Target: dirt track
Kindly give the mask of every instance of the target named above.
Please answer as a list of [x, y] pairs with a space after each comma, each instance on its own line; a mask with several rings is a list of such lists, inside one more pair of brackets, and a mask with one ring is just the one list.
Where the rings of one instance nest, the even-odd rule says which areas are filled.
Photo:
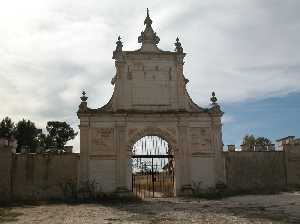
[[233, 197], [221, 200], [187, 199], [178, 198], [162, 199], [153, 199], [142, 202], [121, 204], [79, 204], [75, 205], [61, 204], [57, 204], [33, 206], [21, 206], [9, 208], [0, 208], [0, 224], [4, 223], [33, 224], [37, 223], [41, 224], [48, 223], [54, 224], [65, 223], [79, 224], [84, 223], [108, 223], [171, 223], [234, 223], [300, 223], [300, 192], [295, 193], [286, 193], [275, 195], [253, 195]]

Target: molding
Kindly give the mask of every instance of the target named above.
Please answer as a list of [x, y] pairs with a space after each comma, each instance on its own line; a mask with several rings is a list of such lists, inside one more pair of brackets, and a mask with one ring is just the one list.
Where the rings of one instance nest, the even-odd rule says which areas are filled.
[[213, 152], [194, 152], [193, 154], [192, 152], [192, 157], [196, 157], [209, 158], [214, 158], [216, 154]]
[[89, 158], [92, 160], [115, 160], [117, 159], [117, 155], [106, 155], [102, 154], [104, 155], [89, 155]]

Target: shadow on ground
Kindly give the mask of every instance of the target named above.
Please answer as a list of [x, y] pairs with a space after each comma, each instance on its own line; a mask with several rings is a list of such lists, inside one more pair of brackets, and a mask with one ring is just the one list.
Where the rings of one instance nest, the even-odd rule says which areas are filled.
[[[150, 199], [139, 202], [129, 203], [105, 203], [100, 205], [112, 207], [121, 211], [125, 211], [131, 215], [121, 221], [135, 222], [145, 220], [149, 220], [149, 223], [170, 223], [174, 222], [183, 223], [191, 223], [191, 221], [197, 221], [197, 219], [205, 221], [212, 221], [220, 219], [228, 219], [228, 221], [223, 223], [230, 223], [230, 219], [241, 218], [245, 219], [250, 223], [252, 220], [270, 223], [299, 223], [298, 217], [295, 222], [284, 211], [279, 209], [275, 206], [262, 206], [258, 205], [256, 206], [237, 203], [233, 204], [224, 200], [211, 200], [187, 198], [170, 198], [168, 199]], [[112, 218], [106, 220], [109, 221], [117, 221], [117, 219]]]
[[0, 208], [0, 223], [14, 222], [18, 221], [18, 217], [22, 215], [23, 215], [23, 213], [15, 212], [12, 211], [12, 208]]
[[[139, 200], [120, 200], [114, 199], [98, 201], [97, 203], [93, 202], [87, 203], [43, 202], [36, 204], [11, 205], [10, 207], [0, 207], [0, 223], [7, 223], [12, 222], [24, 223], [23, 218], [30, 217], [34, 212], [39, 211], [34, 214], [43, 214], [43, 220], [48, 219], [54, 215], [57, 220], [53, 220], [53, 224], [70, 215], [70, 211], [74, 212], [74, 216], [70, 216], [73, 223], [83, 223], [75, 220], [81, 220], [82, 216], [86, 217], [85, 221], [92, 223], [96, 221], [113, 224], [122, 223], [158, 223], [162, 224], [175, 223], [300, 223], [300, 192], [297, 193], [287, 193], [275, 195], [249, 195], [239, 196], [216, 200], [210, 200], [195, 198], [166, 198]], [[56, 214], [59, 209], [61, 215]]]

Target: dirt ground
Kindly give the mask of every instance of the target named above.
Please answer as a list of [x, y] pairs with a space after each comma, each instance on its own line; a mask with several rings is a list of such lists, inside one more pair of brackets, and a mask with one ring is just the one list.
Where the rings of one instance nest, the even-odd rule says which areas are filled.
[[285, 193], [274, 195], [255, 195], [237, 196], [219, 200], [209, 200], [201, 199], [181, 198], [149, 199], [142, 202], [126, 203], [80, 204], [49, 204], [34, 206], [25, 205], [6, 208], [0, 208], [0, 223], [36, 224], [34, 223], [43, 224], [47, 223], [54, 224], [66, 223], [78, 224], [84, 223], [88, 224], [95, 223], [158, 223], [162, 224], [167, 223], [216, 223], [220, 224], [225, 223], [300, 223], [300, 192]]

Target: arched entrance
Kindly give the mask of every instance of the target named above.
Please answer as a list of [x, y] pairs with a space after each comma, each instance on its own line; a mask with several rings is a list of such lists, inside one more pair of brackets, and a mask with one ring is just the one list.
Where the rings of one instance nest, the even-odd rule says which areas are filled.
[[136, 141], [131, 150], [131, 156], [130, 161], [132, 176], [132, 192], [136, 195], [143, 198], [148, 197], [173, 197], [175, 190], [175, 185], [174, 181], [175, 177], [175, 170], [174, 153], [172, 149], [169, 145], [167, 141], [162, 138], [158, 136], [152, 135], [148, 135], [143, 137]]
[[[111, 81], [114, 86], [114, 91], [108, 103], [99, 108], [90, 108], [87, 101], [88, 97], [83, 93], [77, 114], [80, 120], [80, 162], [78, 180], [79, 184], [89, 181], [94, 181], [100, 184], [102, 192], [128, 192], [136, 189], [139, 180], [148, 176], [148, 183], [144, 192], [151, 196], [178, 195], [189, 195], [192, 191], [192, 183], [200, 183], [203, 189], [213, 188], [220, 183], [226, 183], [224, 159], [222, 151], [222, 127], [221, 118], [223, 113], [213, 92], [209, 109], [199, 106], [190, 98], [186, 88], [188, 81], [183, 72], [185, 54], [178, 38], [176, 40], [174, 52], [161, 50], [157, 46], [159, 38], [151, 26], [152, 22], [148, 11], [144, 23], [146, 27], [138, 38], [141, 47], [137, 50], [123, 50], [123, 44], [119, 36], [113, 55], [116, 71]], [[141, 153], [133, 150], [133, 145], [145, 136], [159, 136], [168, 142], [168, 146], [171, 150], [162, 153], [158, 150], [145, 149]], [[169, 169], [170, 173], [165, 171], [164, 166], [168, 166], [175, 158], [175, 179], [174, 176], [174, 169]], [[166, 187], [165, 182], [160, 182], [171, 178], [171, 184]], [[165, 195], [165, 188], [170, 193]], [[147, 165], [146, 158], [151, 165]], [[163, 192], [161, 195], [155, 192]], [[150, 139], [149, 145], [153, 144]]]

